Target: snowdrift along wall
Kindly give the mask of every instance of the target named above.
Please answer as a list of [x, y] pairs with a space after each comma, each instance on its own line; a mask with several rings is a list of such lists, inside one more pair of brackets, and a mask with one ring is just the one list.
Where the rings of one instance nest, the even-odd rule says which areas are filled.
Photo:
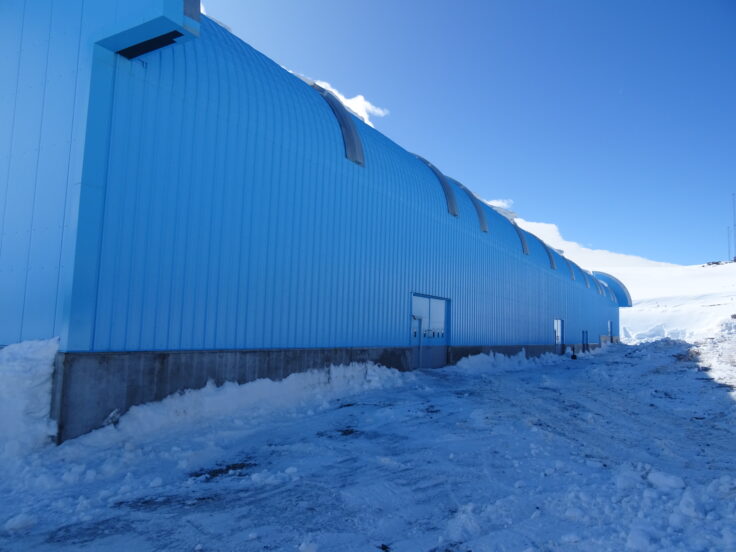
[[0, 42], [7, 54], [0, 61], [0, 162], [2, 229], [0, 252], [0, 344], [60, 335], [54, 407], [63, 439], [99, 425], [112, 412], [214, 379], [243, 381], [354, 360], [372, 360], [403, 369], [442, 365], [483, 350], [540, 352], [595, 345], [618, 338], [618, 309], [629, 295], [617, 279], [588, 273], [476, 198], [473, 193], [426, 160], [408, 152], [351, 114], [329, 93], [294, 76], [200, 13], [197, 3], [181, 0], [90, 2], [57, 0], [38, 4], [2, 3]]

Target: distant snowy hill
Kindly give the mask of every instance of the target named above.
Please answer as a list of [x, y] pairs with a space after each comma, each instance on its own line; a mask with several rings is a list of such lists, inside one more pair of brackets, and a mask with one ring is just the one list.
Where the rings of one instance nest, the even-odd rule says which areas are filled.
[[621, 310], [621, 334], [624, 341], [631, 343], [663, 337], [698, 341], [718, 335], [723, 323], [730, 322], [732, 315], [736, 315], [736, 263], [705, 266], [701, 265], [687, 266], [652, 261], [641, 257], [588, 248], [564, 238], [555, 224], [531, 222], [517, 217], [516, 222], [523, 228], [535, 234], [556, 249], [563, 250], [564, 254], [585, 269], [607, 272], [619, 278], [628, 287], [635, 307]]

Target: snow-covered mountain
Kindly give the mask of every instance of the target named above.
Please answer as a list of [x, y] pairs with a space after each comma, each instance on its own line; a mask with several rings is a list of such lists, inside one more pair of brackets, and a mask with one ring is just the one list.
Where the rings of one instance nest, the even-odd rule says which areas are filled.
[[531, 222], [517, 217], [516, 222], [523, 228], [535, 234], [556, 249], [563, 251], [565, 255], [585, 269], [610, 273], [620, 279], [629, 288], [634, 307], [621, 310], [621, 335], [625, 342], [632, 343], [664, 337], [697, 341], [717, 335], [722, 324], [731, 320], [731, 316], [736, 314], [736, 263], [686, 266], [653, 261], [641, 257], [588, 248], [564, 238], [555, 224]]

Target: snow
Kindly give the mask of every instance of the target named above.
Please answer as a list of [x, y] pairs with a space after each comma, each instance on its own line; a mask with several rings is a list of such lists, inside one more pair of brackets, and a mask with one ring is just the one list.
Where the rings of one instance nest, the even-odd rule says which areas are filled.
[[58, 339], [43, 341], [32, 341], [11, 345], [0, 349], [0, 458], [15, 458], [32, 449], [49, 442], [55, 434], [55, 425], [50, 419], [50, 403], [54, 358], [58, 348]]
[[366, 363], [333, 368], [329, 371], [295, 374], [283, 381], [209, 387], [131, 409], [118, 423], [56, 447], [42, 447], [24, 456], [24, 462], [2, 466], [6, 476], [0, 482], [0, 546], [3, 550], [154, 549], [201, 550], [372, 550], [538, 550], [724, 550], [736, 544], [736, 414], [733, 387], [714, 378], [707, 362], [723, 363], [717, 341], [694, 348], [686, 342], [666, 339], [634, 345], [610, 346], [577, 358], [549, 355], [534, 359], [481, 354], [444, 369], [402, 373]]
[[253, 419], [270, 415], [274, 411], [299, 408], [305, 405], [324, 405], [337, 396], [343, 396], [371, 389], [379, 389], [396, 385], [403, 381], [399, 372], [371, 363], [355, 363], [345, 366], [332, 366], [324, 370], [293, 374], [278, 383], [264, 378], [243, 386], [229, 382], [217, 388], [211, 381], [204, 389], [192, 390], [170, 396], [160, 402], [132, 407], [117, 423], [95, 432], [95, 437], [104, 441], [113, 438], [122, 441], [131, 438], [168, 431], [184, 425], [191, 427], [226, 417], [240, 417], [248, 416]]
[[569, 551], [736, 550], [736, 324], [734, 303], [736, 264], [684, 267], [585, 248], [563, 239], [551, 224], [543, 238], [585, 268], [612, 273], [630, 288], [635, 307], [621, 311], [625, 341], [577, 357], [548, 355], [533, 359], [480, 354], [443, 369], [402, 373], [372, 364], [357, 364], [292, 375], [280, 382], [261, 380], [245, 385], [228, 384], [174, 395], [159, 403], [136, 406], [111, 425], [56, 447], [48, 443], [54, 427], [48, 418], [52, 363], [57, 341], [23, 343], [0, 350], [0, 497], [0, 550], [294, 550], [311, 551], [380, 550]]
[[587, 248], [577, 243], [565, 239], [555, 224], [530, 222], [516, 217], [516, 222], [523, 228], [535, 234], [587, 270], [606, 272], [620, 279], [627, 287], [633, 299], [633, 307], [621, 309], [621, 336], [626, 343], [634, 343], [666, 337], [694, 342], [718, 335], [723, 323], [728, 322], [736, 312], [736, 263], [709, 265], [684, 266], [653, 261], [640, 257]]

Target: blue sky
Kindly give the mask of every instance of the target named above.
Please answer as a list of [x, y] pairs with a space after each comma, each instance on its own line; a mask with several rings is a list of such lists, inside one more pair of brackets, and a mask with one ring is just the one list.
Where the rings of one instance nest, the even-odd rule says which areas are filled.
[[726, 226], [731, 224], [731, 193], [736, 190], [736, 2], [666, 0], [598, 2], [570, 0], [551, 1], [351, 0], [204, 0], [207, 13], [227, 24], [238, 36], [284, 66], [311, 78], [327, 81], [347, 96], [362, 94], [372, 103], [391, 111], [387, 116], [373, 119], [376, 128], [407, 149], [420, 154], [486, 199], [513, 199], [513, 209], [526, 220], [556, 223], [566, 238], [589, 246], [687, 265], [722, 259], [727, 255]]

